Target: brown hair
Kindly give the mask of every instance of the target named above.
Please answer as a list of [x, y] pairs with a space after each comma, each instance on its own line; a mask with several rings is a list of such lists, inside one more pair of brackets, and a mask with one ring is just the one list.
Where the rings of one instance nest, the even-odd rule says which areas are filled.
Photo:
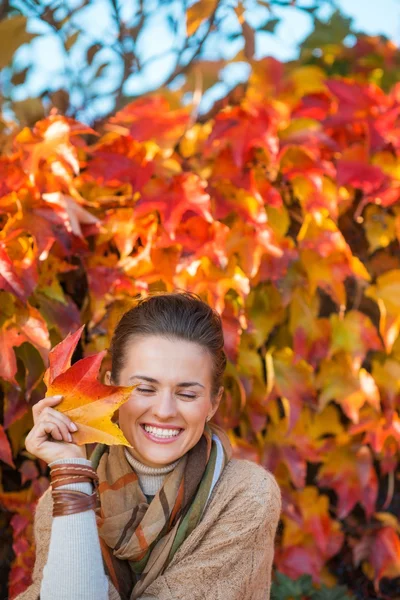
[[213, 366], [211, 394], [213, 398], [217, 395], [226, 365], [226, 355], [224, 351], [224, 341], [221, 318], [217, 311], [212, 308], [195, 293], [184, 291], [156, 292], [139, 299], [138, 303], [124, 314], [118, 323], [113, 334], [110, 347], [111, 359], [111, 377], [114, 382], [118, 382], [120, 372], [124, 365], [126, 344], [137, 336], [157, 335], [170, 339], [178, 339], [194, 342], [200, 345], [210, 353]]

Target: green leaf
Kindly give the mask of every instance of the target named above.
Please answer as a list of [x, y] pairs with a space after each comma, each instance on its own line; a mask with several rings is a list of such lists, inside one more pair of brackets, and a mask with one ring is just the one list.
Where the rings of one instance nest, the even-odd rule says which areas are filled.
[[314, 21], [315, 24], [314, 29], [306, 39], [301, 44], [301, 48], [309, 49], [322, 48], [329, 44], [336, 44], [340, 43], [350, 34], [354, 33], [352, 30], [352, 18], [343, 16], [339, 11], [335, 11], [327, 22], [320, 21], [317, 17]]
[[0, 68], [4, 68], [10, 64], [17, 49], [24, 44], [29, 42], [39, 34], [27, 33], [26, 28], [27, 18], [21, 15], [17, 15], [0, 21]]
[[351, 600], [351, 598], [354, 598], [349, 592], [345, 586], [336, 586], [333, 588], [329, 588], [324, 585], [320, 590], [315, 591], [312, 595], [312, 600]]
[[282, 573], [276, 571], [275, 580], [272, 585], [272, 600], [303, 600], [303, 596], [306, 594], [310, 595], [313, 591], [312, 582], [312, 577], [309, 575], [303, 575], [294, 581]]

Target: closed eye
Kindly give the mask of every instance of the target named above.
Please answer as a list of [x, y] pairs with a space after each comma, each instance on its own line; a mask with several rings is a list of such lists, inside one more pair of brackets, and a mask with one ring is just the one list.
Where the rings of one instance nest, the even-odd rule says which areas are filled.
[[[151, 389], [147, 389], [138, 387], [137, 390], [138, 391], [142, 393], [152, 393], [155, 391]], [[195, 399], [196, 397], [195, 395], [183, 394], [177, 394], [180, 395], [182, 397], [190, 399]]]

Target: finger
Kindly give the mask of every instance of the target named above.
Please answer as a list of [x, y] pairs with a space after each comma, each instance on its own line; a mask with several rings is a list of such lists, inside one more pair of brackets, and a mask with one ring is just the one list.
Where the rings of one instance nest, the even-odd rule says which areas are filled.
[[35, 404], [32, 408], [33, 418], [35, 423], [37, 418], [47, 406], [54, 406], [58, 404], [62, 399], [64, 395], [56, 395], [54, 396], [48, 396], [42, 399]]
[[47, 421], [53, 421], [54, 419], [62, 423], [66, 426], [69, 431], [76, 432], [78, 428], [68, 416], [64, 414], [59, 411], [47, 406], [41, 413], [38, 419], [38, 421], [42, 420]]
[[45, 422], [43, 421], [34, 427], [29, 434], [26, 439], [26, 447], [28, 451], [35, 455], [43, 443], [51, 441], [48, 436], [50, 435], [54, 440], [59, 441], [63, 440], [61, 432], [56, 424], [51, 422]]
[[43, 421], [44, 422], [52, 423], [57, 426], [62, 435], [62, 440], [68, 442], [72, 442], [72, 436], [70, 432], [66, 423], [61, 419], [57, 416], [54, 416], [46, 412], [42, 418], [38, 422], [38, 424]]

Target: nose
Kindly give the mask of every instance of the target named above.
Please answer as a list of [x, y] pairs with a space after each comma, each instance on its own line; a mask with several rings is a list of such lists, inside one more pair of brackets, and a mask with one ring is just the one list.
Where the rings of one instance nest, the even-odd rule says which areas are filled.
[[172, 391], [168, 390], [164, 390], [162, 393], [157, 395], [157, 399], [153, 407], [153, 412], [154, 416], [161, 420], [165, 421], [169, 419], [174, 418], [177, 414], [177, 405], [176, 400]]

